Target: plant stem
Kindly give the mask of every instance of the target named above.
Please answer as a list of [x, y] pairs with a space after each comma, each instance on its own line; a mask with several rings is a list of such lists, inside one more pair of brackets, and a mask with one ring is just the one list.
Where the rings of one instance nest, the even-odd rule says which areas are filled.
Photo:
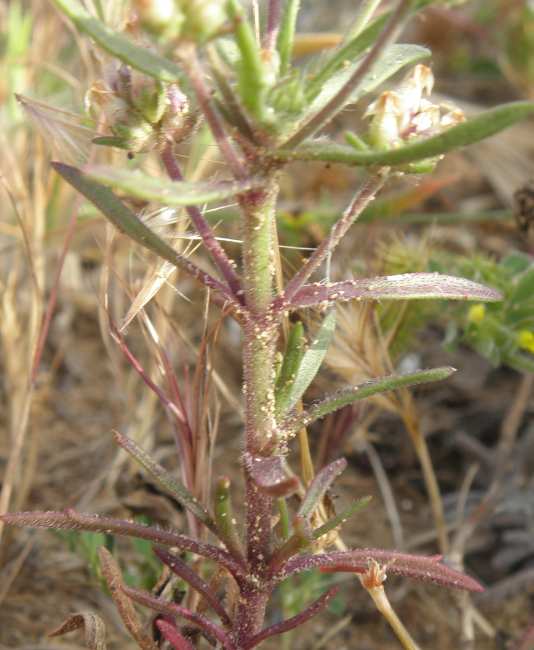
[[[244, 376], [245, 424], [245, 451], [252, 455], [258, 455], [263, 447], [274, 448], [269, 444], [275, 435], [275, 411], [274, 390], [275, 378], [274, 361], [280, 318], [273, 318], [271, 308], [274, 280], [273, 227], [278, 189], [277, 174], [271, 174], [266, 180], [264, 189], [243, 195], [240, 202], [243, 215], [243, 279], [246, 306], [251, 316], [244, 328], [243, 372]], [[245, 470], [247, 516], [246, 521], [247, 556], [253, 580], [246, 593], [242, 591], [237, 616], [237, 636], [239, 643], [260, 631], [270, 590], [263, 585], [270, 555], [272, 497], [260, 491], [249, 474]]]
[[330, 121], [343, 106], [353, 92], [361, 82], [387, 46], [396, 39], [404, 18], [409, 12], [411, 5], [410, 0], [400, 0], [385, 28], [358, 68], [346, 83], [325, 106], [297, 131], [288, 141], [280, 147], [290, 149], [295, 147], [307, 138], [313, 135]]
[[371, 177], [362, 185], [341, 217], [321, 244], [312, 254], [301, 268], [293, 277], [287, 285], [283, 297], [283, 302], [288, 304], [291, 300], [308, 279], [319, 267], [328, 255], [332, 253], [350, 227], [361, 213], [375, 197], [377, 193], [383, 186], [386, 180], [386, 175], [383, 171]]
[[195, 48], [191, 47], [182, 53], [181, 60], [190, 80], [198, 100], [201, 109], [206, 119], [223, 157], [227, 163], [235, 178], [242, 179], [246, 176], [246, 169], [242, 160], [236, 151], [224, 128], [223, 123], [211, 97], [210, 90], [207, 85], [204, 78], [204, 71], [201, 65]]
[[[216, 238], [210, 226], [197, 206], [187, 206], [186, 211], [193, 224], [210, 254], [213, 261], [225, 279], [236, 300], [240, 301], [241, 287], [239, 278], [230, 259]], [[175, 181], [182, 181], [183, 177], [175, 156], [172, 143], [168, 142], [164, 147], [161, 153], [161, 159], [170, 178]]]

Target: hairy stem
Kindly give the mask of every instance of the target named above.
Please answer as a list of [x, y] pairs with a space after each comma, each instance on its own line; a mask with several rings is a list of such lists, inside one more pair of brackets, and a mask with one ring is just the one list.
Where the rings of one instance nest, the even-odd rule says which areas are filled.
[[191, 47], [184, 51], [181, 61], [194, 89], [200, 107], [221, 152], [221, 153], [235, 178], [242, 179], [246, 176], [246, 168], [225, 130], [223, 123], [211, 97], [210, 90], [204, 78], [204, 71], [200, 62], [195, 48]]
[[[238, 301], [240, 301], [240, 293], [241, 287], [239, 278], [230, 259], [216, 238], [210, 226], [197, 206], [187, 206], [186, 211], [209, 253], [212, 259], [226, 281], [230, 289]], [[182, 181], [183, 177], [175, 156], [172, 143], [167, 143], [164, 147], [161, 153], [161, 159], [169, 177], [175, 181]]]
[[286, 287], [280, 307], [285, 303], [290, 303], [293, 297], [309, 278], [320, 266], [327, 257], [335, 249], [350, 227], [375, 196], [385, 183], [386, 173], [378, 173], [370, 178], [362, 185], [341, 217], [334, 226], [329, 234], [307, 260], [300, 270], [295, 274]]
[[[243, 195], [240, 202], [243, 215], [243, 279], [246, 305], [250, 313], [250, 319], [244, 328], [243, 366], [245, 410], [245, 448], [247, 453], [257, 457], [263, 447], [271, 447], [275, 434], [275, 415], [274, 386], [275, 380], [274, 359], [280, 318], [272, 318], [271, 309], [274, 280], [273, 229], [278, 189], [277, 176], [273, 174], [266, 179], [264, 189]], [[257, 586], [251, 586], [247, 594], [241, 594], [242, 603], [238, 609], [237, 620], [238, 638], [242, 641], [259, 632], [263, 623], [269, 590], [262, 584], [265, 578], [270, 553], [272, 497], [262, 492], [254, 482], [251, 475], [245, 470], [247, 515], [246, 522], [247, 556], [251, 573]]]

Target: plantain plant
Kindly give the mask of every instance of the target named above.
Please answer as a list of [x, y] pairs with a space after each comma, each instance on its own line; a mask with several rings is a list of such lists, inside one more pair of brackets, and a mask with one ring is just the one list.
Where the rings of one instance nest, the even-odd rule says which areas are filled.
[[[104, 3], [75, 0], [51, 0], [58, 10], [112, 62], [104, 79], [89, 91], [90, 116], [99, 129], [93, 144], [128, 151], [123, 167], [53, 162], [54, 169], [122, 233], [204, 287], [225, 318], [234, 320], [242, 332], [243, 424], [242, 480], [244, 485], [244, 532], [239, 531], [231, 506], [231, 484], [225, 476], [215, 483], [213, 503], [197, 497], [186, 472], [181, 480], [164, 469], [135, 442], [117, 432], [116, 441], [189, 513], [190, 536], [174, 530], [72, 511], [5, 514], [2, 521], [12, 525], [93, 531], [151, 541], [158, 558], [198, 597], [182, 601], [125, 586], [110, 551], [100, 549], [101, 571], [128, 629], [140, 648], [156, 648], [159, 644], [141, 623], [131, 601], [157, 612], [156, 627], [171, 648], [186, 650], [206, 643], [229, 650], [248, 650], [275, 636], [301, 625], [324, 608], [338, 588], [332, 587], [292, 618], [269, 625], [266, 610], [276, 588], [290, 576], [313, 569], [329, 573], [355, 573], [393, 627], [404, 647], [417, 647], [387, 602], [382, 584], [388, 572], [445, 586], [474, 592], [482, 589], [476, 580], [445, 565], [438, 556], [426, 557], [379, 549], [344, 549], [337, 534], [342, 524], [365, 504], [360, 500], [335, 513], [326, 493], [348, 464], [342, 458], [299, 477], [291, 471], [286, 457], [294, 439], [310, 424], [336, 410], [379, 393], [447, 378], [454, 370], [446, 367], [375, 378], [303, 405], [306, 391], [318, 372], [335, 329], [335, 308], [340, 302], [431, 299], [499, 301], [500, 293], [472, 281], [435, 272], [332, 281], [329, 260], [353, 223], [393, 175], [430, 173], [444, 153], [479, 141], [534, 113], [534, 103], [517, 102], [499, 106], [467, 120], [458, 109], [431, 102], [433, 79], [430, 69], [421, 63], [431, 55], [426, 48], [396, 42], [407, 21], [431, 4], [432, 0], [360, 1], [352, 24], [333, 49], [300, 63], [294, 59], [302, 39], [295, 33], [300, 0], [269, 0], [255, 5], [256, 23], [242, 0], [131, 0], [131, 19], [121, 32], [108, 25]], [[360, 185], [327, 236], [283, 285], [275, 278], [279, 257], [276, 220], [281, 174], [289, 172], [293, 161], [322, 161], [362, 168]], [[185, 210], [203, 245], [211, 270], [182, 254], [137, 215], [125, 197]], [[204, 214], [202, 206], [233, 200], [239, 207], [242, 238], [240, 259], [231, 260]], [[181, 163], [184, 150], [194, 157], [201, 140], [215, 144], [225, 169], [210, 181], [185, 181]], [[344, 108], [363, 103], [361, 127], [340, 142], [329, 137], [328, 125]], [[322, 318], [318, 330], [307, 340], [301, 316], [311, 309]], [[161, 176], [149, 175], [141, 169], [145, 153], [159, 158]], [[55, 632], [61, 633], [92, 622], [79, 614]], [[403, 70], [405, 77], [395, 84], [389, 80]], [[193, 556], [206, 561], [201, 573]], [[387, 81], [391, 88], [378, 93]]]

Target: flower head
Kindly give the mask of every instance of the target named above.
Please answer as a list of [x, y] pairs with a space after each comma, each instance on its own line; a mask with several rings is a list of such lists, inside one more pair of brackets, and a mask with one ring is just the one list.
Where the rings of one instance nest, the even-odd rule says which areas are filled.
[[369, 129], [369, 142], [376, 149], [388, 149], [395, 148], [415, 138], [428, 137], [436, 134], [464, 120], [463, 112], [456, 107], [443, 104], [434, 104], [426, 98], [431, 94], [434, 83], [434, 78], [431, 70], [426, 66], [419, 64], [405, 78], [396, 90], [383, 92], [368, 108], [364, 117], [372, 117]]

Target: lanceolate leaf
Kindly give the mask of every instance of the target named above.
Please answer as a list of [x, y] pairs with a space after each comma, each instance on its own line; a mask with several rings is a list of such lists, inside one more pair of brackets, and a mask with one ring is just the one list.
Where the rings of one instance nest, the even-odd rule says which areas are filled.
[[154, 622], [156, 626], [162, 634], [165, 639], [169, 642], [174, 650], [194, 650], [194, 647], [189, 640], [185, 638], [173, 624], [164, 619], [158, 619]]
[[502, 299], [501, 294], [495, 290], [467, 279], [433, 273], [411, 273], [405, 274], [352, 280], [328, 284], [316, 283], [303, 286], [291, 300], [290, 308], [302, 308], [352, 300], [380, 300], [443, 299], [489, 301], [497, 301]]
[[343, 458], [332, 462], [322, 469], [314, 478], [310, 484], [306, 492], [297, 514], [301, 517], [308, 518], [319, 504], [327, 491], [338, 476], [346, 469], [347, 461]]
[[257, 119], [262, 120], [265, 116], [265, 104], [266, 76], [260, 50], [253, 30], [246, 17], [240, 4], [239, 0], [228, 0], [227, 6], [231, 18], [234, 22], [235, 28], [235, 41], [241, 55], [238, 65], [238, 76], [239, 88], [243, 104]]
[[281, 414], [287, 411], [289, 400], [291, 396], [291, 390], [298, 373], [299, 367], [305, 353], [305, 340], [303, 324], [299, 321], [292, 326], [288, 337], [287, 346], [279, 376], [277, 382], [275, 392], [276, 409], [277, 415]]
[[280, 75], [282, 76], [287, 73], [291, 64], [297, 18], [300, 6], [300, 0], [287, 0], [285, 4], [279, 31], [277, 42], [277, 47], [280, 58]]
[[184, 508], [188, 510], [201, 522], [209, 529], [217, 535], [217, 528], [214, 521], [207, 511], [202, 505], [185, 487], [181, 482], [177, 480], [164, 468], [152, 458], [130, 438], [115, 431], [114, 434], [116, 442], [141, 465], [143, 466], [150, 475], [164, 490], [178, 501]]
[[80, 513], [70, 509], [62, 512], [52, 511], [8, 513], [0, 516], [0, 520], [7, 524], [21, 527], [78, 530], [86, 530], [148, 540], [156, 544], [177, 548], [184, 551], [188, 551], [217, 562], [229, 570], [233, 575], [238, 576], [242, 574], [242, 566], [225, 551], [214, 546], [171, 531], [118, 519], [102, 516]]
[[221, 293], [232, 302], [233, 297], [226, 286], [200, 269], [186, 258], [178, 253], [151, 230], [108, 188], [90, 179], [79, 169], [55, 161], [52, 166], [61, 176], [100, 210], [105, 217], [122, 232], [139, 244], [155, 253], [175, 266], [183, 270], [207, 286]]
[[483, 591], [483, 587], [474, 579], [462, 573], [450, 568], [441, 562], [441, 556], [422, 556], [378, 549], [359, 549], [351, 551], [334, 552], [312, 555], [302, 555], [289, 559], [278, 579], [283, 579], [293, 574], [317, 568], [324, 572], [352, 572], [362, 574], [368, 570], [370, 560], [375, 560], [383, 566], [387, 565], [387, 573], [429, 582], [433, 582], [441, 586], [477, 592]]
[[394, 375], [372, 380], [351, 388], [342, 390], [312, 405], [308, 409], [287, 418], [286, 422], [282, 424], [282, 428], [290, 434], [343, 407], [361, 400], [389, 391], [446, 379], [456, 371], [452, 367], [443, 367], [401, 375]]
[[257, 179], [252, 179], [240, 182], [219, 182], [215, 183], [178, 181], [149, 176], [138, 170], [132, 171], [106, 166], [95, 166], [85, 168], [84, 173], [87, 178], [107, 186], [118, 189], [131, 196], [149, 201], [162, 203], [168, 206], [181, 206], [200, 205], [233, 197], [237, 194], [251, 189], [259, 184]]
[[483, 112], [455, 126], [448, 128], [440, 134], [386, 151], [362, 151], [349, 146], [318, 141], [292, 150], [282, 150], [277, 153], [277, 157], [284, 160], [315, 160], [359, 166], [392, 166], [401, 165], [442, 155], [450, 151], [473, 144], [493, 135], [526, 118], [534, 113], [534, 102], [521, 101], [501, 105]]
[[281, 634], [301, 625], [320, 612], [326, 607], [328, 603], [339, 591], [339, 587], [333, 587], [326, 592], [318, 599], [309, 605], [302, 611], [298, 614], [286, 620], [266, 628], [248, 640], [244, 645], [245, 650], [249, 650], [257, 646], [264, 640], [273, 636]]
[[292, 495], [297, 491], [299, 483], [297, 478], [289, 475], [285, 470], [285, 462], [284, 458], [279, 456], [261, 457], [256, 457], [249, 454], [244, 454], [244, 462], [246, 470], [259, 490], [274, 497], [283, 497]]
[[104, 50], [134, 68], [154, 78], [164, 82], [174, 82], [183, 76], [181, 69], [173, 62], [157, 54], [151, 50], [137, 45], [129, 39], [115, 32], [99, 20], [90, 15], [82, 6], [78, 0], [52, 0], [58, 9], [72, 21], [79, 31], [88, 35]]
[[[341, 111], [346, 104], [354, 103], [364, 96], [372, 92], [400, 70], [408, 65], [412, 65], [425, 58], [430, 57], [430, 50], [416, 45], [395, 44], [390, 46], [376, 62], [368, 73], [363, 78], [361, 82], [347, 98], [344, 103], [339, 105], [337, 112]], [[323, 86], [321, 91], [312, 102], [302, 118], [298, 130], [313, 116], [320, 112], [328, 103], [349, 80], [358, 68], [362, 61], [358, 60], [347, 66], [332, 76]], [[288, 142], [292, 142], [290, 137]]]
[[296, 372], [294, 380], [291, 385], [289, 393], [285, 399], [286, 403], [286, 409], [291, 409], [300, 399], [315, 377], [321, 365], [333, 336], [336, 322], [335, 311], [331, 310], [326, 315], [318, 331], [314, 340], [304, 354]]
[[162, 549], [156, 548], [155, 552], [158, 558], [183, 580], [199, 593], [204, 599], [218, 615], [225, 626], [231, 627], [231, 621], [223, 606], [207, 583], [180, 558], [167, 552]]
[[389, 11], [372, 22], [364, 31], [335, 51], [319, 70], [313, 75], [306, 88], [306, 92], [309, 99], [313, 99], [333, 75], [341, 69], [346, 67], [347, 61], [353, 61], [373, 44], [385, 25], [389, 17]]
[[134, 601], [172, 618], [179, 617], [183, 618], [205, 631], [208, 635], [217, 639], [225, 650], [237, 650], [235, 645], [227, 633], [219, 626], [201, 614], [192, 611], [178, 604], [164, 601], [160, 598], [156, 598], [150, 593], [135, 589], [124, 587], [124, 593]]
[[367, 506], [373, 497], [369, 496], [355, 500], [352, 504], [330, 519], [323, 525], [313, 531], [312, 536], [314, 540], [320, 539], [320, 538], [344, 523], [355, 514]]
[[105, 579], [112, 598], [123, 621], [125, 626], [142, 650], [157, 650], [157, 646], [150, 636], [145, 630], [131, 602], [122, 591], [123, 583], [119, 568], [115, 560], [109, 551], [103, 545], [99, 550], [99, 556], [102, 573]]

